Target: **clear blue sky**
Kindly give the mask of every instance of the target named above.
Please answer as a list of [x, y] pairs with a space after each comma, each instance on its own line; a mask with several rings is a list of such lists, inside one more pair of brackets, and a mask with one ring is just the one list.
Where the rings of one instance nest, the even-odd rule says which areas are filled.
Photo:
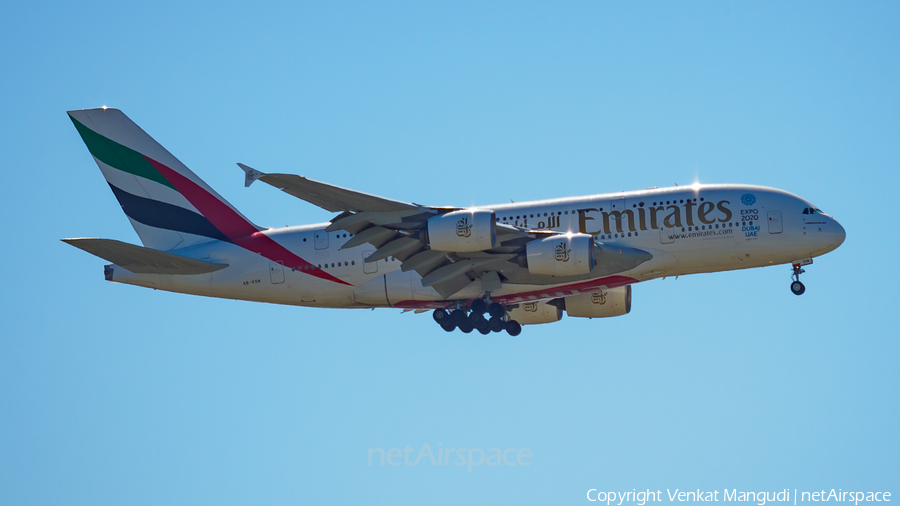
[[[251, 3], [245, 2], [13, 2], [0, 9], [3, 182], [0, 201], [4, 282], [0, 347], [0, 504], [578, 504], [588, 489], [851, 489], [900, 491], [898, 235], [890, 224], [900, 180], [900, 6], [895, 2], [566, 2]], [[763, 184], [795, 192], [837, 218], [848, 231], [845, 244], [807, 269], [805, 296], [790, 294], [788, 266], [660, 280], [635, 286], [632, 314], [610, 320], [579, 320], [526, 328], [521, 337], [444, 334], [427, 315], [294, 308], [185, 296], [104, 282], [102, 261], [57, 241], [61, 237], [92, 236], [139, 242], [64, 111], [103, 105], [119, 107], [250, 218], [268, 227], [323, 221], [331, 214], [263, 185], [244, 188], [238, 161], [272, 172], [291, 172], [389, 197], [435, 205], [485, 204], [702, 182]], [[528, 467], [368, 466], [367, 449], [427, 445], [437, 448], [528, 448], [534, 454]]]

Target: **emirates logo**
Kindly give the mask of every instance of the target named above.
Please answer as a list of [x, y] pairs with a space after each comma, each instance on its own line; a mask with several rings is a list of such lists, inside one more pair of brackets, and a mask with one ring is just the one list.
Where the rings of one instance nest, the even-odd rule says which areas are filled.
[[532, 312], [532, 313], [537, 311], [537, 303], [535, 302], [528, 302], [530, 303], [525, 303], [522, 305], [522, 309], [527, 312]]
[[457, 236], [467, 238], [471, 236], [471, 229], [473, 225], [469, 224], [468, 218], [463, 218], [457, 222], [456, 231]]
[[556, 245], [555, 252], [555, 257], [556, 261], [564, 262], [568, 262], [570, 257], [569, 254], [571, 251], [571, 249], [567, 249], [565, 240]]
[[591, 300], [593, 304], [604, 305], [606, 302], [606, 293], [602, 291], [596, 291], [591, 293]]

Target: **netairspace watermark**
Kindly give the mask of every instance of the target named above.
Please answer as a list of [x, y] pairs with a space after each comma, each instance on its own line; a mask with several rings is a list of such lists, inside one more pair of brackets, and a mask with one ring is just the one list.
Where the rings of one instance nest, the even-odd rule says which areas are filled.
[[770, 503], [791, 503], [795, 504], [810, 502], [842, 502], [858, 504], [868, 502], [891, 502], [891, 493], [880, 491], [844, 491], [840, 489], [802, 491], [786, 489], [771, 491], [743, 491], [736, 489], [729, 489], [705, 491], [700, 489], [687, 491], [666, 489], [665, 495], [661, 490], [650, 489], [639, 491], [635, 489], [626, 492], [591, 489], [587, 491], [587, 500], [593, 502], [602, 502], [611, 505], [621, 506], [626, 503], [634, 503], [640, 506], [654, 502], [738, 502], [754, 503], [760, 506]]
[[440, 443], [434, 452], [429, 444], [425, 442], [418, 452], [414, 453], [415, 449], [407, 445], [403, 449], [393, 448], [386, 450], [382, 448], [368, 448], [368, 465], [408, 466], [417, 466], [421, 464], [436, 466], [466, 466], [469, 473], [473, 467], [485, 466], [531, 466], [530, 460], [533, 455], [531, 450], [527, 448], [518, 449], [514, 448], [501, 449], [497, 448], [490, 448], [486, 450], [479, 448], [445, 448]]

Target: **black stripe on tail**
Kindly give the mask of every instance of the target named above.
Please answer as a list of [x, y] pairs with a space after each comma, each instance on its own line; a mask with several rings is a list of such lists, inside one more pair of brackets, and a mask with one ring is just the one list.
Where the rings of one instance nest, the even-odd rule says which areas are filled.
[[228, 242], [232, 242], [206, 218], [202, 215], [178, 206], [134, 195], [110, 184], [112, 190], [126, 215], [136, 221], [148, 226], [207, 237]]

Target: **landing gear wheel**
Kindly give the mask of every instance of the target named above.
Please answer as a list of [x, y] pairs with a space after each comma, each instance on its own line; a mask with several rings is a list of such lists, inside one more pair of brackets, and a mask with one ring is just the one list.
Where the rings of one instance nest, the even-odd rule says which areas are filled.
[[513, 337], [518, 336], [521, 332], [521, 326], [516, 320], [510, 320], [506, 322], [505, 328], [508, 334]]
[[494, 302], [488, 307], [488, 311], [491, 316], [497, 318], [501, 318], [505, 315], [506, 311], [504, 307], [501, 304]]
[[458, 326], [462, 324], [464, 320], [467, 320], [467, 316], [466, 311], [459, 309], [455, 309], [450, 313], [451, 321]]
[[[487, 335], [491, 333], [491, 329], [486, 325], [485, 326], [477, 328], [478, 331], [483, 335]], [[487, 321], [486, 319], [485, 322]]]
[[490, 332], [490, 328], [488, 320], [487, 320], [482, 317], [478, 322], [474, 324], [475, 328], [485, 335]]
[[505, 328], [505, 322], [499, 317], [492, 317], [489, 321], [489, 328], [494, 332], [502, 332]]
[[476, 328], [477, 328], [479, 324], [483, 321], [486, 321], [483, 315], [483, 313], [480, 313], [473, 311], [469, 314], [469, 319]]
[[801, 281], [800, 283], [800, 275], [806, 271], [799, 265], [793, 265], [792, 276], [794, 280], [791, 284], [791, 291], [796, 295], [802, 295], [805, 291], [805, 287]]
[[455, 324], [454, 323], [447, 321], [449, 322], [440, 323], [440, 326], [447, 332], [453, 332], [457, 328]]
[[487, 306], [484, 300], [480, 299], [475, 299], [471, 304], [470, 308], [472, 312], [477, 314], [482, 315], [487, 311]]
[[472, 324], [469, 320], [465, 320], [462, 324], [458, 325], [458, 327], [462, 332], [467, 334], [472, 332], [474, 330], [474, 326]]
[[442, 309], [436, 309], [433, 313], [433, 318], [437, 323], [442, 324], [450, 320], [450, 314], [446, 310]]

